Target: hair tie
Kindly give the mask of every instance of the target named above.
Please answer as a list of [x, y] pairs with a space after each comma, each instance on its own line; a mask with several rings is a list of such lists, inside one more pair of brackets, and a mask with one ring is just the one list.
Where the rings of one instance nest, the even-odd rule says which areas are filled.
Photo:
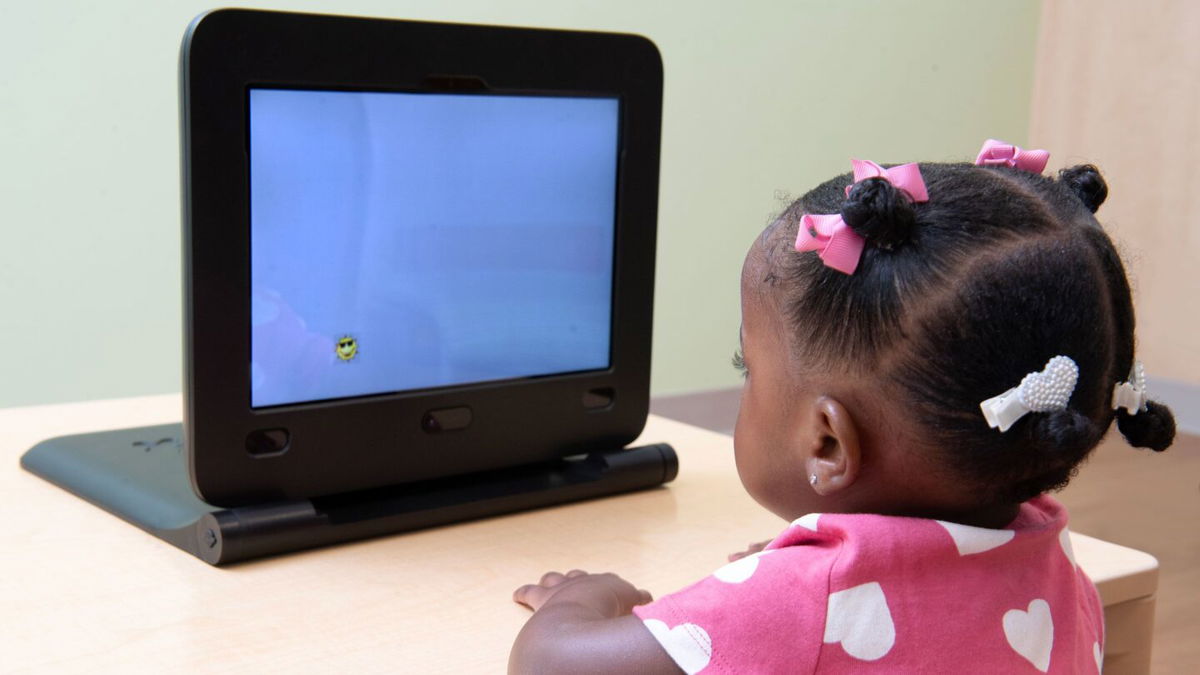
[[1112, 410], [1125, 408], [1131, 416], [1147, 410], [1148, 395], [1146, 389], [1145, 376], [1143, 364], [1139, 361], [1135, 361], [1131, 370], [1128, 381], [1118, 383], [1114, 385]]
[[1049, 158], [1049, 152], [1041, 149], [1033, 150], [1025, 150], [1017, 146], [993, 139], [988, 139], [983, 145], [975, 161], [977, 166], [1007, 166], [1039, 174], [1043, 172]]
[[[840, 214], [806, 214], [801, 218], [794, 248], [798, 252], [817, 251], [818, 255], [826, 266], [849, 275], [855, 272], [866, 244], [864, 238], [847, 225]], [[928, 201], [928, 193], [917, 163], [910, 163], [886, 169], [872, 161], [851, 159], [855, 184], [869, 178], [882, 178], [909, 196], [912, 201], [918, 203]], [[847, 197], [852, 185], [845, 189]]]
[[1078, 379], [1078, 366], [1070, 357], [1059, 355], [1050, 359], [1042, 371], [1026, 375], [1018, 386], [982, 402], [980, 406], [989, 426], [1005, 432], [1017, 421], [1030, 412], [1047, 412], [1066, 409]]

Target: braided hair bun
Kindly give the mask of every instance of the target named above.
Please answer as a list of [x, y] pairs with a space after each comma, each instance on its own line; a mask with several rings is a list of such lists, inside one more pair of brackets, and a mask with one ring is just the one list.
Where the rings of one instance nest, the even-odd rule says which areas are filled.
[[1022, 421], [1024, 440], [1022, 444], [1029, 452], [1022, 454], [1022, 462], [1027, 473], [1007, 487], [1008, 497], [1024, 501], [1050, 490], [1060, 489], [1070, 481], [1078, 466], [1097, 444], [1105, 430], [1073, 407], [1030, 415]]
[[1074, 193], [1092, 213], [1096, 212], [1106, 199], [1108, 192], [1107, 185], [1097, 168], [1089, 163], [1064, 169], [1059, 172], [1059, 181]]
[[841, 209], [842, 218], [851, 229], [877, 248], [888, 250], [912, 240], [916, 224], [916, 216], [910, 197], [902, 190], [896, 187], [885, 178], [874, 177], [862, 180], [852, 186]]
[[1131, 415], [1124, 408], [1117, 411], [1117, 427], [1132, 447], [1147, 448], [1160, 453], [1172, 444], [1176, 430], [1176, 424], [1172, 411], [1166, 406], [1154, 401], [1148, 401], [1146, 410]]
[[1073, 464], [1083, 458], [1099, 440], [1102, 432], [1091, 419], [1075, 409], [1066, 408], [1032, 416], [1030, 432], [1034, 440], [1050, 454], [1055, 455]]

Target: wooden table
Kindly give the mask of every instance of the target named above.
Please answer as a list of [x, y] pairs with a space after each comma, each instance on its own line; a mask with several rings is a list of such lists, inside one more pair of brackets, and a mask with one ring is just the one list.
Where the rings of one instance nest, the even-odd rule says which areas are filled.
[[[178, 394], [127, 399], [0, 410], [0, 520], [11, 528], [0, 550], [0, 672], [55, 671], [263, 672], [268, 671], [497, 673], [504, 671], [509, 647], [529, 612], [510, 601], [512, 590], [550, 570], [615, 571], [657, 595], [673, 591], [721, 566], [729, 553], [776, 534], [786, 525], [746, 496], [735, 473], [730, 437], [652, 416], [640, 442], [670, 442], [680, 455], [680, 476], [666, 488], [301, 553], [216, 569], [18, 468], [18, 456], [41, 439], [57, 435], [178, 421], [182, 409]], [[1148, 554], [1074, 534], [1076, 558], [1097, 583], [1105, 604], [1110, 636], [1105, 673], [1147, 672], [1158, 563]]]

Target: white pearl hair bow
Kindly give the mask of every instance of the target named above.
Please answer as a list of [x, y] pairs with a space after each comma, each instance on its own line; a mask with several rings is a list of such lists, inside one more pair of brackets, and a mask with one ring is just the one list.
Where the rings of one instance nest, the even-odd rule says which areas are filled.
[[1125, 408], [1129, 414], [1134, 415], [1146, 411], [1148, 396], [1146, 390], [1145, 374], [1143, 364], [1139, 361], [1135, 361], [1131, 370], [1128, 381], [1118, 383], [1114, 386], [1113, 399], [1113, 410]]
[[1065, 409], [1078, 381], [1078, 366], [1070, 357], [1059, 355], [1050, 359], [1042, 371], [1026, 375], [1018, 386], [982, 402], [980, 406], [989, 426], [1005, 432], [1017, 421], [1030, 412], [1046, 412]]

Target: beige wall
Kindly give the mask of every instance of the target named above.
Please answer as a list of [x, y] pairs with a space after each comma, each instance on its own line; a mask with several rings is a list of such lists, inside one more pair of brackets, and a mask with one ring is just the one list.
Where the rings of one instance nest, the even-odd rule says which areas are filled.
[[[882, 161], [970, 159], [986, 136], [1025, 141], [1039, 6], [1037, 0], [775, 0], [661, 0], [293, 0], [236, 4], [393, 17], [638, 32], [658, 42], [666, 72], [653, 389], [660, 394], [736, 385], [739, 381], [729, 363], [739, 324], [737, 276], [747, 244], [781, 205], [775, 193], [798, 193], [834, 173], [846, 171], [851, 155]], [[176, 68], [179, 39], [190, 18], [213, 5], [212, 0], [57, 0], [50, 2], [6, 2], [0, 15], [0, 240], [0, 406], [177, 391], [181, 385], [180, 266]]]
[[1052, 151], [1051, 169], [1083, 162], [1098, 164], [1108, 180], [1111, 195], [1097, 215], [1120, 244], [1131, 272], [1137, 302], [1139, 353], [1149, 373], [1200, 386], [1200, 161], [1200, 4], [1191, 0], [1049, 0], [1043, 5], [1030, 129], [1031, 144]]

